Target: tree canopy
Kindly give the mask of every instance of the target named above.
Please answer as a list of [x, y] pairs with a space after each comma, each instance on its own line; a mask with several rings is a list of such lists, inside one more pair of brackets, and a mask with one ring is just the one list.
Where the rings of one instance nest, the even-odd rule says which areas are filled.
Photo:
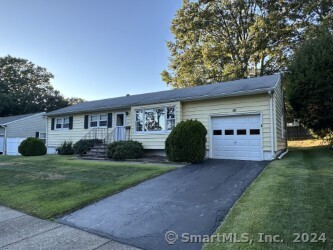
[[292, 108], [294, 117], [300, 120], [301, 123], [321, 136], [332, 135], [333, 133], [333, 46], [333, 34], [327, 30], [321, 30], [316, 32], [315, 37], [311, 37], [302, 44], [292, 57], [288, 67], [288, 72], [286, 75], [286, 96]]
[[331, 0], [286, 0], [273, 1], [255, 0], [196, 0], [192, 1], [184, 0], [182, 5], [172, 22], [171, 30], [174, 36], [174, 41], [166, 43], [171, 53], [168, 69], [162, 72], [162, 80], [176, 88], [192, 86], [243, 78], [253, 76], [271, 74], [285, 69], [288, 58], [293, 52], [296, 47], [303, 39], [309, 27], [324, 23], [328, 25], [332, 25], [332, 12], [333, 8]]
[[75, 98], [65, 99], [61, 93], [53, 88], [50, 82], [54, 76], [44, 68], [36, 65], [25, 59], [8, 56], [0, 57], [0, 116], [15, 115], [46, 111], [50, 111], [68, 106], [74, 103], [83, 101], [81, 98]]

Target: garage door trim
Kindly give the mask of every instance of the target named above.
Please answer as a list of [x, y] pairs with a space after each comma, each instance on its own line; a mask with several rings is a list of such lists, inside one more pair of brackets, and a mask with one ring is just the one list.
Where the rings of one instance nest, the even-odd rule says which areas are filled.
[[210, 133], [209, 134], [209, 157], [212, 158], [213, 158], [213, 126], [212, 119], [215, 118], [219, 118], [237, 116], [256, 115], [258, 115], [260, 116], [260, 127], [261, 143], [260, 148], [261, 146], [261, 160], [264, 160], [263, 140], [263, 133], [262, 128], [263, 120], [263, 116], [261, 112], [242, 112], [244, 113], [220, 114], [210, 114], [209, 117], [210, 117], [209, 122]]

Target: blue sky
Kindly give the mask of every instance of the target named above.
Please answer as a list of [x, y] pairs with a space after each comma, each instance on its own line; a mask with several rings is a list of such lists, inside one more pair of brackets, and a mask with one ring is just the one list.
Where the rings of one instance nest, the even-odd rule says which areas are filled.
[[167, 67], [169, 52], [164, 41], [173, 39], [170, 29], [171, 22], [176, 12], [181, 6], [181, 0], [49, 0], [2, 0], [0, 11], [0, 56], [10, 55], [27, 59], [36, 64], [47, 68], [55, 77], [52, 83], [55, 88], [59, 90], [67, 97], [73, 96], [91, 100], [120, 96], [128, 93], [134, 94], [170, 89], [161, 79], [160, 72]]

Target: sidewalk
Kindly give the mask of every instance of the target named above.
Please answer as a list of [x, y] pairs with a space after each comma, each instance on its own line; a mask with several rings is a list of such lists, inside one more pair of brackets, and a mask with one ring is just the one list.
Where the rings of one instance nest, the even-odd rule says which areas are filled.
[[47, 250], [56, 249], [84, 249], [113, 250], [133, 250], [137, 248], [121, 244], [105, 238], [80, 230], [57, 223], [39, 219], [5, 207], [0, 206], [0, 249], [8, 249], [12, 250], [17, 249], [49, 249]]

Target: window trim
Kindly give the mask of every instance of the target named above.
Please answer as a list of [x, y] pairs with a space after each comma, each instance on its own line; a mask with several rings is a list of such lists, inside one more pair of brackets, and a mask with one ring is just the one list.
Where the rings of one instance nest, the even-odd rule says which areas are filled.
[[[137, 134], [168, 134], [174, 129], [168, 130], [167, 127], [167, 122], [171, 120], [174, 120], [175, 122], [175, 127], [176, 125], [176, 106], [174, 105], [167, 105], [165, 106], [160, 106], [148, 107], [138, 108], [134, 109], [134, 132]], [[165, 112], [165, 130], [153, 131], [144, 131], [145, 123], [145, 112], [146, 110], [155, 109], [161, 109], [163, 108]], [[142, 131], [138, 131], [137, 129], [137, 125], [136, 114], [137, 111], [142, 111], [142, 120], [143, 124]], [[174, 118], [168, 119], [167, 118], [167, 108], [174, 108], [175, 116]]]
[[[48, 133], [44, 132], [38, 131], [38, 139], [42, 140], [44, 143], [45, 144], [46, 144], [47, 134]], [[41, 134], [45, 134], [45, 138], [41, 138]]]
[[[65, 128], [63, 127], [65, 123], [64, 122], [65, 119], [71, 120], [69, 118], [69, 116], [64, 116], [66, 117], [56, 117], [55, 120], [54, 126], [54, 130], [69, 130], [69, 126], [68, 128]], [[57, 123], [58, 118], [59, 119], [61, 119], [61, 123]], [[59, 128], [57, 128], [57, 124], [61, 124], [61, 127]], [[67, 123], [70, 124], [70, 122]]]
[[[90, 128], [107, 128], [108, 126], [108, 115], [107, 113], [104, 113], [100, 114], [93, 114], [89, 115], [88, 122], [89, 129]], [[97, 122], [97, 126], [91, 126], [91, 121], [92, 123], [91, 119], [94, 115], [95, 117], [96, 115], [97, 119], [98, 120], [94, 121], [95, 122]], [[100, 126], [100, 122], [102, 121], [106, 121], [106, 125], [104, 126]], [[106, 120], [101, 120], [101, 116], [106, 116]]]

